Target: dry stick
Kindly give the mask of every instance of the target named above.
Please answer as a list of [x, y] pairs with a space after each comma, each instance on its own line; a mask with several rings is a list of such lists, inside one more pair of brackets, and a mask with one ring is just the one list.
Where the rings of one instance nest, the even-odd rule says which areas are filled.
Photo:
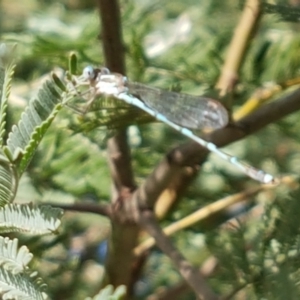
[[[198, 160], [193, 166], [183, 167], [174, 174], [173, 175], [174, 178], [172, 180], [169, 184], [167, 188], [163, 191], [159, 197], [155, 206], [155, 212], [158, 219], [162, 219], [169, 211], [174, 205], [176, 201], [178, 201], [184, 194], [189, 185], [193, 182], [194, 178], [198, 175], [200, 167], [201, 159]], [[205, 149], [200, 149], [199, 152], [200, 155], [203, 155], [203, 161], [205, 158], [207, 153]], [[185, 183], [183, 186], [183, 182]], [[174, 151], [171, 152], [174, 153]]]
[[170, 240], [163, 232], [156, 220], [153, 212], [149, 210], [144, 210], [141, 214], [140, 223], [143, 228], [156, 240], [158, 246], [172, 261], [182, 276], [200, 299], [211, 300], [217, 300], [218, 298], [212, 291], [207, 284], [205, 279], [203, 275], [188, 262], [183, 256], [173, 245]]
[[[109, 241], [109, 250], [106, 262], [106, 278], [103, 284], [108, 283], [117, 286], [124, 283], [128, 288], [128, 293], [130, 293], [130, 279], [133, 260], [132, 250], [136, 243], [138, 232], [137, 226], [125, 226], [121, 224], [115, 219], [112, 224], [112, 234]], [[98, 0], [99, 12], [102, 25], [101, 35], [105, 61], [105, 66], [115, 72], [125, 74], [124, 51], [121, 29], [121, 22], [119, 5], [117, 0]], [[112, 201], [116, 202], [120, 199], [124, 199], [130, 196], [135, 187], [131, 162], [131, 156], [127, 140], [126, 129], [120, 130], [113, 138], [109, 139], [107, 147], [108, 149], [110, 171], [113, 181], [113, 190]]]
[[230, 44], [222, 71], [221, 75], [216, 86], [216, 88], [220, 89], [221, 95], [224, 95], [228, 92], [232, 91], [238, 79], [240, 69], [242, 65], [249, 43], [258, 24], [260, 20], [261, 14], [261, 4], [259, 0], [247, 0], [244, 7], [244, 10], [239, 23], [235, 30], [235, 32]]

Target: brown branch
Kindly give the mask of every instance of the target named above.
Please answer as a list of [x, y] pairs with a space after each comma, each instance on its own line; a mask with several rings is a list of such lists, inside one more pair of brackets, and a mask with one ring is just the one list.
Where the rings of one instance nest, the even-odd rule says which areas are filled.
[[[119, 5], [117, 0], [98, 0], [99, 11], [101, 22], [101, 33], [105, 64], [111, 71], [125, 74], [125, 68], [124, 51], [121, 27], [121, 19]], [[114, 191], [116, 194], [114, 199], [118, 199], [120, 197], [126, 197], [135, 187], [131, 163], [130, 151], [127, 142], [126, 130], [120, 130], [115, 136], [108, 141], [108, 148], [110, 168], [114, 184]]]
[[244, 7], [244, 10], [239, 23], [235, 30], [235, 32], [228, 49], [227, 54], [223, 68], [220, 77], [216, 86], [220, 90], [220, 94], [223, 95], [228, 92], [232, 91], [237, 81], [238, 81], [239, 71], [245, 57], [249, 43], [258, 24], [260, 20], [261, 14], [261, 5], [259, 0], [247, 0]]
[[[181, 168], [180, 171], [175, 174], [174, 173], [174, 177], [167, 187], [159, 197], [155, 206], [155, 212], [160, 219], [169, 212], [169, 211], [181, 198], [185, 193], [187, 188], [193, 181], [197, 176], [199, 172], [200, 168], [199, 164], [195, 164], [188, 167]], [[184, 181], [184, 185], [182, 184]]]
[[[114, 215], [112, 222], [112, 234], [109, 240], [109, 250], [106, 262], [106, 277], [103, 284], [109, 283], [115, 286], [125, 284], [128, 288], [128, 290], [132, 290], [130, 286], [133, 262], [134, 258], [132, 253], [132, 249], [136, 244], [139, 228], [134, 225], [131, 226], [122, 224]], [[98, 0], [99, 11], [102, 27], [101, 33], [104, 56], [106, 65], [111, 71], [125, 74], [124, 50], [121, 29], [120, 7], [117, 0]], [[127, 141], [126, 129], [117, 132], [115, 136], [108, 141], [108, 146], [109, 164], [113, 182], [113, 192], [112, 199], [116, 204], [130, 199], [131, 194], [135, 187], [131, 162], [130, 150]]]
[[164, 160], [160, 163], [148, 177], [144, 183], [136, 192], [133, 196], [133, 202], [138, 203], [137, 207], [142, 208], [147, 208], [152, 210], [154, 205], [158, 198], [161, 193], [172, 180], [177, 173], [181, 172], [182, 166], [175, 164], [170, 161], [167, 155]]
[[46, 204], [48, 205], [59, 208], [69, 211], [74, 211], [88, 213], [92, 213], [109, 217], [111, 217], [111, 206], [106, 204], [80, 203], [76, 203], [68, 205], [68, 204], [48, 203]]
[[172, 261], [182, 276], [197, 295], [200, 299], [213, 300], [218, 298], [213, 292], [208, 285], [203, 275], [186, 260], [183, 256], [173, 245], [170, 240], [163, 232], [156, 220], [153, 212], [149, 210], [144, 210], [141, 215], [140, 221], [140, 225], [156, 240], [158, 246]]
[[108, 155], [108, 159], [110, 170], [111, 175], [113, 182], [115, 195], [113, 196], [113, 200], [116, 201], [119, 199], [124, 199], [128, 198], [131, 193], [136, 187], [134, 181], [132, 168], [131, 161], [131, 156], [129, 147], [127, 142], [127, 138], [126, 129], [120, 130], [115, 134], [115, 136], [109, 139], [107, 145]]
[[120, 10], [118, 0], [98, 0], [99, 11], [102, 29], [101, 32], [101, 37], [103, 48], [105, 64], [110, 70], [114, 72], [118, 72], [125, 75], [125, 70], [124, 49], [122, 36], [121, 25], [121, 21]]

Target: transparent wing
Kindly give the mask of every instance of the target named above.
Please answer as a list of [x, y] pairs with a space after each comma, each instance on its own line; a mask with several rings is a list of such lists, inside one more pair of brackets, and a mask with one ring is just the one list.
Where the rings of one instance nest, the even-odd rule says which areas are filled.
[[192, 129], [216, 129], [224, 127], [228, 122], [228, 113], [222, 104], [215, 100], [208, 98], [180, 93], [166, 91], [156, 88], [151, 87], [138, 83], [129, 82], [125, 85], [129, 88], [129, 92], [144, 102], [148, 107], [161, 114], [178, 125]]

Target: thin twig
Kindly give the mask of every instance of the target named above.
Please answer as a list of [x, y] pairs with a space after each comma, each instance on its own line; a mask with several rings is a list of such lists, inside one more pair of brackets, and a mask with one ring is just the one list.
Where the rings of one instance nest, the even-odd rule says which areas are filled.
[[[181, 281], [170, 287], [166, 287], [163, 289], [147, 297], [147, 300], [162, 300], [177, 299], [181, 297], [183, 297], [183, 295], [191, 290], [189, 286], [185, 281], [181, 280]], [[218, 261], [215, 257], [211, 256], [210, 255], [203, 263], [200, 269], [200, 273], [206, 278], [213, 276], [218, 266]]]
[[300, 78], [298, 77], [299, 78], [294, 78], [286, 81], [284, 82], [273, 84], [271, 86], [263, 87], [258, 88], [252, 95], [239, 109], [234, 112], [233, 116], [233, 120], [238, 121], [258, 109], [258, 108], [266, 103], [273, 97], [284, 91], [284, 90], [293, 86], [300, 85]]
[[182, 276], [200, 299], [210, 300], [219, 299], [213, 292], [208, 285], [203, 275], [186, 260], [183, 256], [173, 245], [170, 240], [163, 232], [156, 220], [153, 212], [149, 210], [144, 210], [141, 215], [140, 222], [141, 226], [156, 240], [158, 246], [172, 261]]
[[245, 55], [248, 49], [248, 45], [253, 37], [253, 34], [257, 27], [260, 20], [261, 14], [261, 4], [259, 0], [247, 0], [245, 4], [243, 13], [241, 17], [240, 22], [236, 28], [235, 32], [228, 49], [227, 54], [223, 68], [220, 77], [216, 86], [220, 90], [220, 94], [223, 95], [227, 93], [232, 91], [234, 87], [238, 80], [239, 71], [245, 58]]
[[68, 205], [68, 204], [48, 203], [47, 204], [49, 205], [66, 210], [67, 211], [74, 211], [86, 213], [92, 213], [105, 216], [107, 217], [111, 217], [111, 206], [106, 204], [80, 203], [76, 203]]

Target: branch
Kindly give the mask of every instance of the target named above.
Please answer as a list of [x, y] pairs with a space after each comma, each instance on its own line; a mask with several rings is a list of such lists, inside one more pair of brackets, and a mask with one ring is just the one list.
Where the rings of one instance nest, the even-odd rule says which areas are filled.
[[[132, 272], [133, 258], [132, 250], [136, 244], [139, 228], [136, 226], [123, 225], [118, 219], [114, 219], [112, 223], [112, 234], [109, 240], [109, 251], [106, 263], [106, 277], [103, 284], [108, 283], [113, 284], [115, 287], [122, 284], [127, 285], [129, 292], [132, 288], [130, 286]], [[102, 25], [102, 34], [103, 48], [106, 66], [114, 72], [125, 74], [124, 51], [121, 29], [121, 22], [119, 5], [117, 0], [98, 0], [99, 12]], [[117, 132], [115, 136], [108, 141], [108, 150], [110, 171], [112, 175], [113, 183], [113, 191], [112, 200], [117, 204], [123, 201], [130, 199], [131, 194], [135, 187], [131, 162], [131, 156], [127, 141], [126, 128]]]
[[220, 90], [220, 94], [223, 95], [233, 90], [234, 87], [238, 80], [239, 72], [241, 66], [245, 57], [246, 51], [247, 53], [249, 43], [258, 24], [260, 20], [261, 14], [261, 7], [260, 0], [247, 0], [245, 4], [243, 13], [241, 17], [240, 22], [236, 28], [234, 35], [229, 46], [226, 59], [220, 77], [216, 86], [216, 88]]
[[101, 36], [105, 61], [105, 65], [113, 72], [117, 72], [125, 75], [125, 70], [124, 49], [122, 36], [121, 25], [121, 21], [120, 10], [118, 0], [98, 0], [99, 12], [101, 23], [102, 30], [101, 32]]
[[182, 255], [173, 245], [170, 240], [163, 232], [161, 228], [157, 222], [154, 215], [152, 211], [148, 210], [145, 210], [141, 213], [140, 224], [156, 241], [158, 246], [172, 261], [182, 276], [197, 295], [200, 299], [213, 300], [219, 298], [215, 295], [207, 284], [203, 275], [188, 262]]
[[[88, 213], [92, 213], [109, 217], [111, 217], [111, 209], [110, 205], [105, 204], [81, 203], [69, 204], [71, 205], [63, 204], [52, 203], [48, 203], [46, 204], [55, 207], [60, 208], [68, 211], [72, 211]], [[44, 205], [44, 204], [45, 203], [41, 204]]]
[[[121, 21], [119, 5], [117, 0], [98, 0], [99, 11], [102, 28], [101, 34], [105, 63], [108, 68], [114, 72], [118, 72], [125, 75], [124, 51], [121, 28]], [[135, 188], [131, 163], [130, 151], [127, 142], [126, 130], [120, 130], [115, 136], [108, 141], [109, 164], [114, 184], [114, 193], [115, 191], [114, 199], [117, 199], [121, 197], [128, 196]]]
[[257, 89], [256, 90], [245, 103], [234, 112], [233, 116], [233, 120], [237, 121], [245, 117], [251, 113], [255, 111], [260, 107], [265, 104], [273, 97], [274, 97], [288, 88], [298, 85], [299, 87], [300, 82], [300, 78], [298, 77], [283, 82], [275, 83], [270, 86], [266, 87], [261, 87]]
[[127, 136], [126, 129], [118, 131], [115, 136], [109, 139], [107, 145], [108, 155], [108, 159], [110, 171], [114, 186], [114, 190], [115, 194], [113, 197], [114, 200], [121, 199], [126, 199], [132, 192], [136, 187], [134, 181], [132, 168], [131, 161], [131, 156], [129, 147], [127, 141]]

